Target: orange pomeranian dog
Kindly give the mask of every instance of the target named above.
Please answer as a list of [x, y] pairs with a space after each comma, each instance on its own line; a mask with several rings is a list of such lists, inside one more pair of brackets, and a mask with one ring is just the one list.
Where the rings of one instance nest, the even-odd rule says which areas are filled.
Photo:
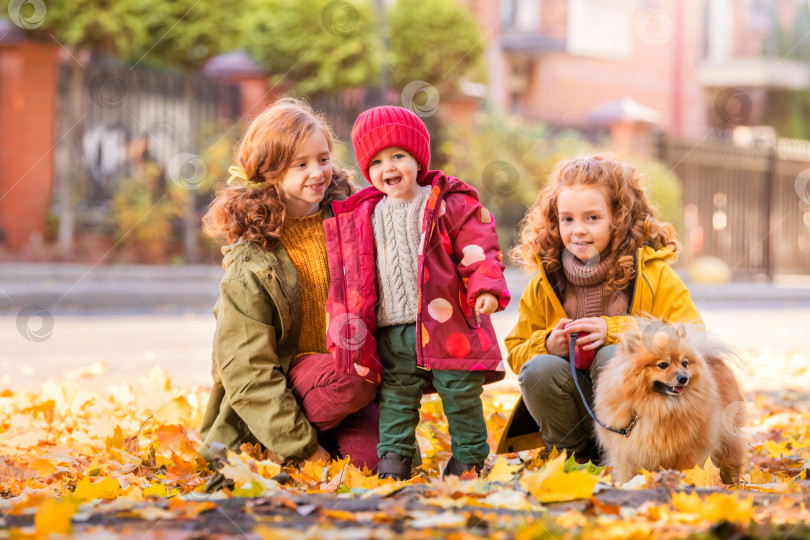
[[595, 425], [598, 441], [605, 451], [608, 465], [614, 467], [614, 479], [625, 482], [642, 470], [685, 469], [704, 464], [708, 455], [719, 469], [722, 481], [728, 485], [738, 482], [745, 454], [745, 443], [741, 428], [747, 423], [743, 397], [736, 379], [728, 363], [736, 358], [730, 347], [709, 336], [702, 330], [686, 325], [671, 326], [657, 320], [638, 318], [636, 328], [625, 333], [620, 343], [618, 353], [610, 359], [599, 374], [594, 396], [594, 412], [601, 422], [612, 428], [623, 428], [636, 419], [628, 436], [624, 436]]

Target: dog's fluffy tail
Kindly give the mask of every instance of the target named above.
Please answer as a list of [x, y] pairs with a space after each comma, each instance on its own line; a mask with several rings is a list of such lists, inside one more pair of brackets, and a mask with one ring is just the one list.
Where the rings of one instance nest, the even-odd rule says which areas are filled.
[[737, 348], [727, 343], [714, 333], [707, 331], [696, 325], [685, 325], [688, 338], [709, 365], [711, 365], [721, 362], [727, 366], [734, 372], [738, 374], [745, 374], [747, 371], [747, 367], [743, 360], [741, 353]]

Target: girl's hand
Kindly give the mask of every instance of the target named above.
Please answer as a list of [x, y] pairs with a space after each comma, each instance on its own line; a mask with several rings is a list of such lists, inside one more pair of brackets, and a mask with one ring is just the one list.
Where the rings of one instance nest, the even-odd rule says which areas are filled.
[[328, 451], [324, 449], [320, 444], [314, 454], [306, 460], [313, 462], [322, 462], [327, 463], [331, 461], [331, 456]]
[[479, 313], [490, 315], [495, 312], [498, 306], [498, 299], [494, 294], [485, 292], [477, 296], [475, 304], [475, 310]]
[[564, 358], [568, 358], [568, 336], [567, 331], [565, 328], [567, 324], [572, 322], [572, 319], [562, 318], [555, 327], [546, 339], [546, 349], [550, 354]]
[[605, 343], [608, 327], [607, 322], [604, 318], [598, 317], [591, 317], [579, 319], [566, 326], [565, 332], [569, 334], [572, 332], [588, 332], [589, 335], [577, 339], [577, 345], [582, 347], [583, 350], [593, 350]]

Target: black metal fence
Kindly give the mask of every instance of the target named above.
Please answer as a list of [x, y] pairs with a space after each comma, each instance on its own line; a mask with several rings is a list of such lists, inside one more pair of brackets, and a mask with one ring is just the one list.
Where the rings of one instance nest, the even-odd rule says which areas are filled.
[[55, 166], [56, 182], [55, 213], [59, 214], [63, 200], [71, 200], [77, 228], [97, 225], [109, 210], [110, 202], [117, 185], [137, 167], [147, 161], [159, 164], [162, 170], [166, 171], [172, 159], [182, 153], [198, 154], [201, 134], [223, 126], [230, 127], [241, 115], [238, 86], [209, 79], [198, 73], [182, 73], [143, 68], [133, 68], [102, 60], [95, 60], [83, 67], [64, 63], [60, 68]]
[[682, 182], [686, 237], [684, 242], [686, 258], [702, 254], [718, 257], [730, 265], [735, 276], [742, 277], [760, 275], [771, 277], [775, 274], [810, 274], [810, 199], [807, 192], [810, 179], [810, 142], [778, 138], [767, 145], [741, 146], [726, 137], [708, 138], [698, 141], [686, 141], [663, 137], [659, 149], [659, 157], [672, 168]]

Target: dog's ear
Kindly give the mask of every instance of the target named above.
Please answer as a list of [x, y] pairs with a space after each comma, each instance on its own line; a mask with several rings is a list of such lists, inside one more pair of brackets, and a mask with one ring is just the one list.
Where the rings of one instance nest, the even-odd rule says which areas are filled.
[[686, 325], [682, 324], [684, 323], [680, 323], [676, 325], [677, 330], [677, 334], [679, 338], [683, 339], [687, 339], [687, 330]]

